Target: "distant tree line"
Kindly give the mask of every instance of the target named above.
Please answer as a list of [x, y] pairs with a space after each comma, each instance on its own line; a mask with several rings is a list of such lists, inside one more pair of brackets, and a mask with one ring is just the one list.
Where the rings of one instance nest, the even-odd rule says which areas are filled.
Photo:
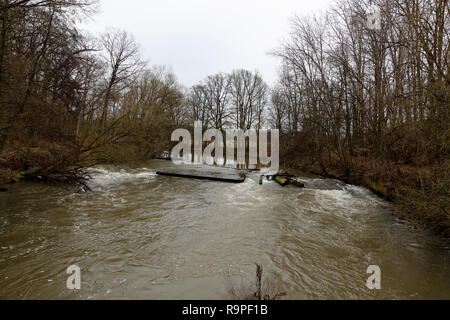
[[191, 88], [187, 98], [188, 105], [193, 116], [196, 121], [202, 121], [205, 127], [223, 130], [227, 128], [232, 128], [246, 130], [253, 129], [260, 130], [264, 123], [264, 114], [268, 98], [268, 86], [257, 71], [253, 72], [246, 70], [240, 69], [234, 71], [230, 74], [225, 74], [221, 73], [207, 77], [204, 81], [196, 85]]

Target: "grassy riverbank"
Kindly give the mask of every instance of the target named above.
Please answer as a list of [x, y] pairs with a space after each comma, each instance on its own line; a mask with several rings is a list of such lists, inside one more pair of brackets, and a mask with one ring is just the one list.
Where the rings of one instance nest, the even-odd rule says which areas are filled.
[[352, 159], [354, 164], [353, 169], [347, 173], [343, 170], [338, 161], [325, 161], [320, 164], [310, 157], [290, 155], [284, 157], [283, 166], [287, 168], [296, 169], [324, 176], [341, 180], [348, 183], [366, 187], [382, 198], [392, 202], [398, 206], [396, 213], [400, 219], [407, 221], [417, 228], [426, 230], [445, 239], [450, 239], [450, 196], [448, 187], [450, 186], [450, 162], [429, 166], [421, 166], [401, 165], [383, 162], [378, 162], [368, 159]]

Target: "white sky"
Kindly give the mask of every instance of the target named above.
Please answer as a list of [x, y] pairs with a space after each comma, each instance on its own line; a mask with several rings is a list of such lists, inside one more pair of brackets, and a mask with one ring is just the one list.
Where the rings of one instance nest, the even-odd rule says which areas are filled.
[[140, 45], [145, 59], [152, 65], [165, 65], [170, 67], [184, 86], [191, 86], [210, 75], [220, 72], [228, 72], [238, 68], [260, 71], [265, 81], [271, 86], [276, 80], [280, 61], [267, 53], [278, 47], [281, 41], [288, 37], [291, 18], [296, 14], [300, 16], [318, 13], [328, 8], [332, 0], [190, 0], [101, 0], [100, 12], [88, 22], [86, 28], [95, 34], [105, 31], [107, 27], [124, 29], [135, 35], [137, 41]]

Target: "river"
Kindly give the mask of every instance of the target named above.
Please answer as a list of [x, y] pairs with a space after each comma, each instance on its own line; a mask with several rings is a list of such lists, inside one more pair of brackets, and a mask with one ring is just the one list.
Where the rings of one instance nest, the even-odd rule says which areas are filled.
[[[392, 205], [378, 198], [366, 189], [314, 176], [301, 177], [307, 188], [301, 189], [291, 186], [283, 188], [273, 182], [258, 183], [258, 175], [254, 172], [242, 185], [157, 176], [154, 169], [169, 166], [166, 161], [152, 161], [142, 166], [134, 167], [101, 166], [91, 169], [92, 179], [89, 184], [93, 192], [77, 193], [74, 186], [27, 183], [12, 185], [9, 191], [0, 194], [0, 299], [228, 299], [227, 287], [248, 288], [255, 282], [255, 262], [263, 265], [267, 283], [288, 294], [284, 299], [450, 299], [450, 248], [434, 238], [394, 219]], [[81, 267], [82, 288], [78, 291], [68, 290], [66, 269], [72, 264]], [[372, 264], [381, 268], [381, 290], [370, 290], [366, 287], [367, 269]]]

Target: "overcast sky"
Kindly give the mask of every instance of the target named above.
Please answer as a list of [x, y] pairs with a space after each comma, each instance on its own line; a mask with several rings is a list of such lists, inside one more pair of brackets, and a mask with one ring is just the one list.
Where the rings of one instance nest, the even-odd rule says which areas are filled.
[[322, 12], [328, 7], [332, 0], [161, 0], [101, 0], [100, 12], [87, 23], [87, 29], [94, 34], [102, 32], [108, 27], [124, 29], [134, 34], [142, 49], [143, 55], [151, 64], [166, 65], [170, 67], [183, 85], [190, 86], [213, 74], [220, 72], [229, 72], [234, 69], [241, 68], [260, 71], [267, 83], [271, 85], [276, 81], [279, 61], [267, 53], [278, 47], [281, 41], [288, 36], [291, 18], [296, 14], [300, 16]]

